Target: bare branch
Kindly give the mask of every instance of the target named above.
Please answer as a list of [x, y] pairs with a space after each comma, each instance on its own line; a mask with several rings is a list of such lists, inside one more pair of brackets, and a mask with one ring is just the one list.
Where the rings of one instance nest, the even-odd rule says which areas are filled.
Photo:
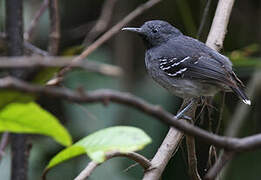
[[[144, 169], [145, 170], [147, 170], [151, 165], [150, 161], [143, 156], [137, 153], [133, 152], [126, 153], [116, 152], [111, 152], [106, 154], [106, 160], [108, 160], [115, 157], [126, 157], [133, 160], [141, 165]], [[93, 161], [91, 161], [87, 166], [74, 180], [83, 180], [89, 177], [93, 171], [94, 171], [96, 167], [100, 165], [102, 163], [97, 163]]]
[[171, 127], [168, 132], [164, 140], [159, 148], [157, 152], [151, 161], [151, 167], [146, 171], [145, 172], [143, 179], [143, 180], [158, 179], [162, 176], [161, 175], [170, 159], [172, 158], [175, 153], [178, 148], [178, 147], [184, 136], [183, 133], [172, 127]]
[[8, 132], [4, 132], [2, 135], [1, 141], [0, 144], [0, 163], [1, 161], [1, 160], [5, 153], [4, 151], [8, 143], [9, 137], [9, 133]]
[[227, 27], [232, 9], [234, 2], [234, 0], [219, 0], [217, 8], [215, 14], [212, 24], [207, 40], [206, 44], [213, 49], [217, 50], [218, 52], [223, 46], [223, 42], [227, 31]]
[[[80, 55], [73, 59], [73, 63], [74, 62], [80, 61], [85, 58], [91, 53], [99, 47], [105, 42], [118, 32], [122, 27], [141, 14], [146, 10], [150, 8], [160, 2], [162, 0], [149, 0], [149, 1], [139, 6], [133, 11], [124, 18], [105, 33], [98, 39], [84, 50]], [[58, 76], [51, 80], [52, 84], [50, 82], [47, 84], [52, 85], [57, 84], [62, 78], [65, 73], [71, 70], [71, 67], [69, 66], [64, 68], [59, 72]]]
[[24, 68], [45, 67], [64, 67], [68, 65], [72, 66], [70, 67], [85, 69], [91, 72], [96, 72], [104, 75], [113, 76], [121, 76], [123, 73], [121, 68], [117, 66], [108, 64], [100, 63], [93, 61], [85, 61], [73, 63], [71, 63], [72, 58], [70, 57], [41, 57], [37, 56], [35, 57], [31, 56], [33, 57], [10, 58], [6, 57], [0, 57], [0, 69], [3, 68]]
[[50, 26], [49, 43], [48, 52], [52, 55], [57, 55], [59, 49], [60, 33], [60, 22], [59, 11], [58, 0], [50, 0], [49, 2], [49, 6], [50, 22]]
[[25, 40], [30, 42], [34, 31], [36, 26], [39, 21], [40, 18], [46, 10], [48, 6], [49, 0], [44, 0], [39, 9], [36, 13], [34, 17], [29, 26], [29, 27], [25, 33], [24, 31], [24, 38]]
[[[23, 45], [24, 45], [25, 54], [35, 54], [43, 56], [47, 56], [49, 55], [48, 52], [45, 51], [35, 46], [27, 41], [24, 41]], [[1, 32], [0, 33], [0, 42], [5, 43], [7, 43], [6, 36], [6, 34]]]
[[112, 13], [115, 5], [117, 1], [118, 0], [105, 0], [104, 4], [103, 4], [100, 16], [96, 22], [96, 23], [93, 27], [89, 32], [85, 38], [83, 42], [84, 45], [88, 45], [100, 35], [107, 27], [109, 23], [112, 16]]
[[230, 151], [224, 151], [219, 157], [217, 161], [214, 165], [207, 173], [204, 178], [206, 180], [215, 180], [217, 176], [225, 165], [229, 161], [234, 157], [235, 153]]
[[177, 119], [170, 113], [164, 110], [158, 106], [152, 105], [141, 99], [135, 96], [128, 93], [124, 93], [116, 91], [110, 90], [98, 90], [91, 92], [85, 92], [81, 90], [75, 92], [70, 90], [66, 88], [48, 87], [44, 87], [37, 85], [32, 85], [18, 79], [10, 77], [7, 77], [0, 79], [0, 89], [12, 89], [37, 95], [41, 95], [48, 96], [55, 98], [61, 98], [72, 102], [85, 103], [95, 103], [99, 102], [102, 103], [106, 102], [107, 103], [111, 101], [120, 104], [127, 105], [131, 107], [135, 108], [145, 113], [162, 121], [162, 122], [174, 127], [188, 135], [195, 136], [202, 139], [204, 141], [209, 144], [211, 144], [229, 151], [239, 152], [253, 150], [261, 148], [261, 134], [254, 135], [243, 138], [236, 138], [220, 136], [210, 133], [186, 122]]
[[35, 54], [43, 56], [49, 56], [49, 53], [48, 52], [43, 50], [32, 44], [27, 41], [24, 41], [25, 54], [31, 54], [29, 55], [34, 54]]
[[[161, 176], [166, 166], [170, 159], [174, 156], [175, 152], [177, 152], [179, 145], [182, 140], [184, 136], [183, 132], [178, 131], [176, 128], [171, 127], [168, 132], [168, 133], [163, 142], [156, 153], [151, 161], [152, 165], [152, 166], [149, 171], [146, 171], [144, 175], [143, 180], [155, 180], [160, 179]], [[194, 114], [197, 106], [198, 105], [194, 104], [193, 105], [189, 111], [184, 114], [188, 116], [190, 117], [194, 117]], [[183, 109], [187, 104], [190, 101], [185, 100], [184, 101], [179, 111]]]
[[195, 144], [195, 138], [191, 136], [186, 136], [186, 142], [188, 154], [189, 173], [191, 178], [191, 179], [196, 180], [201, 180], [201, 178], [198, 172], [197, 165], [197, 160]]
[[201, 21], [197, 34], [197, 38], [199, 39], [202, 33], [204, 26], [205, 25], [208, 14], [212, 0], [207, 0], [207, 2], [205, 6]]

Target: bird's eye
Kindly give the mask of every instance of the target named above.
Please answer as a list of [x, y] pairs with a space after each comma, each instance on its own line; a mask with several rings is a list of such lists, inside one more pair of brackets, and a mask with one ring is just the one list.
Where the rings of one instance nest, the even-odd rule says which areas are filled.
[[152, 29], [153, 34], [154, 33], [157, 33], [158, 31], [158, 29]]

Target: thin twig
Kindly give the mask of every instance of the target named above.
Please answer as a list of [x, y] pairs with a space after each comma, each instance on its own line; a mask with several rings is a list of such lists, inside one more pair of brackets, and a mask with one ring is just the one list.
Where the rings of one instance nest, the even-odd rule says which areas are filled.
[[197, 165], [197, 160], [195, 144], [195, 138], [191, 136], [186, 136], [186, 141], [188, 154], [188, 158], [189, 172], [191, 179], [196, 180], [201, 180], [201, 178], [198, 172]]
[[0, 57], [0, 69], [3, 68], [25, 68], [46, 67], [64, 67], [70, 64], [72, 66], [70, 67], [85, 69], [91, 72], [94, 72], [110, 76], [120, 76], [124, 73], [123, 72], [121, 68], [117, 66], [103, 63], [101, 63], [94, 61], [84, 61], [71, 64], [72, 57], [43, 57], [35, 56], [37, 57], [31, 56], [33, 57], [22, 57], [12, 58], [4, 57]]
[[31, 54], [29, 55], [34, 54], [35, 54], [43, 56], [49, 56], [50, 54], [46, 51], [43, 50], [32, 44], [27, 41], [24, 41], [24, 46], [26, 55], [27, 54]]
[[202, 33], [204, 26], [206, 23], [206, 21], [209, 11], [212, 0], [207, 0], [207, 2], [205, 6], [201, 21], [197, 34], [197, 39], [200, 39], [200, 37]]
[[218, 134], [220, 130], [222, 120], [223, 116], [224, 109], [225, 105], [225, 97], [226, 93], [224, 91], [222, 94], [222, 99], [220, 109], [219, 117], [216, 128], [215, 133], [216, 134]]
[[[139, 164], [145, 169], [143, 170], [147, 170], [150, 166], [151, 165], [150, 161], [143, 156], [137, 153], [133, 152], [124, 153], [118, 152], [111, 152], [106, 154], [106, 160], [108, 160], [115, 157], [126, 157], [133, 160]], [[91, 161], [87, 166], [74, 180], [83, 180], [89, 177], [93, 171], [94, 171], [96, 167], [100, 165], [102, 163], [97, 163], [93, 161]]]
[[[191, 179], [196, 180], [201, 180], [201, 178], [198, 172], [197, 163], [196, 147], [195, 144], [195, 137], [187, 135], [186, 136], [186, 144], [187, 150], [188, 162], [189, 172]], [[193, 117], [195, 121], [195, 113], [197, 105], [195, 102], [194, 108], [195, 107], [193, 111], [192, 110], [189, 117]], [[193, 120], [191, 120], [190, 124], [194, 124]]]
[[224, 151], [219, 157], [217, 161], [214, 165], [207, 173], [204, 178], [206, 180], [215, 180], [217, 176], [225, 165], [229, 161], [234, 157], [235, 153], [235, 152], [228, 151]]
[[8, 132], [4, 132], [2, 135], [1, 141], [0, 144], [0, 163], [3, 156], [4, 156], [5, 152], [4, 152], [6, 147], [8, 144], [9, 137], [9, 133]]
[[[35, 46], [27, 41], [24, 41], [24, 45], [23, 43], [24, 47], [25, 53], [31, 54], [35, 54], [43, 56], [49, 56], [49, 53]], [[0, 33], [0, 42], [2, 41], [3, 43], [7, 43], [6, 36], [6, 34], [1, 32]]]
[[113, 10], [117, 1], [118, 0], [105, 0], [105, 2], [103, 4], [100, 16], [96, 22], [96, 23], [93, 27], [89, 32], [85, 38], [83, 42], [84, 45], [88, 45], [94, 40], [104, 31], [105, 31], [108, 26], [109, 22], [110, 24], [110, 18], [111, 20]]
[[58, 0], [52, 0], [49, 2], [49, 6], [50, 22], [50, 27], [49, 42], [48, 53], [49, 51], [50, 55], [57, 55], [59, 49], [60, 33], [60, 20], [59, 11]]
[[43, 15], [46, 10], [48, 6], [49, 0], [44, 0], [41, 5], [39, 9], [36, 13], [29, 26], [26, 32], [24, 32], [24, 39], [29, 42], [30, 42], [34, 31], [36, 26], [39, 21], [41, 16]]
[[186, 143], [188, 155], [188, 162], [189, 172], [191, 179], [196, 180], [201, 180], [201, 178], [198, 172], [197, 163], [197, 159], [195, 143], [195, 138], [191, 136], [188, 136], [187, 134], [186, 139]]
[[37, 95], [41, 95], [48, 96], [55, 98], [59, 98], [73, 102], [84, 103], [95, 103], [99, 102], [102, 103], [111, 101], [119, 104], [128, 105], [129, 107], [133, 107], [151, 116], [156, 118], [166, 124], [172, 126], [188, 135], [195, 136], [201, 139], [207, 143], [211, 144], [229, 151], [233, 151], [237, 152], [248, 151], [257, 149], [261, 148], [261, 134], [254, 135], [243, 138], [236, 138], [220, 136], [212, 133], [210, 133], [186, 122], [177, 119], [170, 113], [164, 110], [158, 106], [152, 105], [143, 100], [128, 93], [124, 93], [116, 91], [110, 90], [97, 90], [92, 92], [76, 91], [72, 91], [68, 89], [64, 88], [54, 87], [45, 87], [37, 85], [33, 85], [17, 79], [10, 77], [7, 77], [0, 79], [0, 89], [12, 89]]
[[[146, 10], [150, 8], [160, 2], [162, 0], [149, 0], [149, 1], [139, 6], [133, 11], [130, 13], [119, 22], [115, 25], [109, 30], [105, 33], [98, 39], [84, 50], [80, 55], [73, 59], [73, 62], [77, 62], [80, 61], [85, 58], [91, 53], [99, 47], [105, 42], [118, 32], [125, 25], [141, 14]], [[58, 74], [58, 76], [54, 78], [48, 83], [46, 84], [51, 85], [57, 84], [64, 78], [62, 78], [66, 72], [70, 71], [71, 69], [71, 67], [70, 66], [63, 68]]]

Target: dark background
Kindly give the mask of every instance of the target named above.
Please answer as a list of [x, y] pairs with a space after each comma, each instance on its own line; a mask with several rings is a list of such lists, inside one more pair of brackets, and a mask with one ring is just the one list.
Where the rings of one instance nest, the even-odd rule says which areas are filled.
[[[144, 66], [144, 47], [139, 37], [131, 33], [119, 32], [102, 46], [88, 57], [89, 60], [103, 62], [120, 66], [124, 71], [124, 75], [120, 77], [110, 77], [75, 69], [66, 76], [64, 86], [72, 88], [83, 87], [88, 90], [93, 90], [101, 88], [108, 88], [131, 92], [151, 103], [160, 105], [175, 114], [182, 100], [174, 97], [151, 80], [146, 73]], [[167, 126], [152, 118], [131, 108], [111, 103], [107, 106], [99, 104], [94, 105], [74, 104], [67, 102], [54, 100], [43, 97], [40, 101], [42, 105], [59, 118], [64, 124], [72, 135], [74, 142], [99, 129], [115, 125], [131, 125], [141, 128], [154, 139], [152, 143], [140, 152], [148, 158], [152, 158], [168, 130]], [[261, 17], [261, 0], [248, 1], [244, 0], [236, 0], [232, 13], [222, 53], [230, 57], [235, 65], [234, 69], [241, 79], [247, 84], [256, 70], [260, 67]], [[88, 32], [99, 15], [103, 0], [63, 0], [59, 2], [61, 21], [61, 41], [59, 55], [76, 55], [84, 37]], [[141, 26], [146, 20], [159, 19], [167, 21], [179, 28], [185, 34], [195, 38], [199, 27], [206, 2], [205, 0], [164, 0], [131, 22], [128, 26]], [[34, 180], [40, 179], [40, 175], [50, 159], [63, 148], [49, 138], [33, 135], [30, 139], [33, 145], [30, 155], [29, 179]], [[242, 153], [234, 159], [226, 171], [226, 179], [261, 179], [261, 151]], [[97, 180], [103, 179], [124, 180], [141, 179], [143, 173], [141, 167], [137, 166], [125, 171], [133, 162], [124, 158], [116, 158], [105, 163], [96, 169], [90, 179]], [[87, 164], [89, 160], [86, 156], [81, 156], [60, 165], [51, 170], [48, 175], [48, 180], [55, 180], [59, 179], [68, 180], [73, 179]], [[185, 144], [182, 144], [179, 150], [169, 163], [163, 175], [163, 179], [188, 179], [188, 170]], [[261, 128], [260, 119], [260, 95], [258, 91], [252, 99], [253, 103], [237, 136], [241, 137], [260, 132]], [[146, 2], [139, 0], [118, 0], [110, 23], [110, 27], [119, 21], [141, 3]], [[42, 16], [32, 42], [43, 49], [47, 49], [49, 24], [48, 11]], [[226, 98], [223, 118], [220, 131], [221, 135], [230, 122], [231, 118], [236, 110], [236, 104], [241, 103], [233, 94], [227, 94]], [[35, 12], [39, 7], [42, 1], [38, 0], [24, 0], [24, 22], [26, 30]], [[199, 172], [204, 175], [207, 164], [208, 146], [199, 141], [197, 145]], [[207, 20], [200, 38], [201, 41], [205, 41], [210, 28], [217, 4], [217, 0], [212, 0]], [[0, 179], [9, 179], [10, 156], [6, 156], [0, 165]], [[217, 109], [212, 114], [214, 125], [217, 123], [221, 98], [220, 94], [214, 98], [214, 105]], [[4, 1], [0, 0], [0, 31], [4, 31], [5, 8]], [[200, 121], [201, 127], [206, 128], [208, 122]]]

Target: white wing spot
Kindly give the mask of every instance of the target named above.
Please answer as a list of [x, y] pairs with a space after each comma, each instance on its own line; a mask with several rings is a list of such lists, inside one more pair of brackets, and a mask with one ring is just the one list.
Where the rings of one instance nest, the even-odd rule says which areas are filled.
[[168, 73], [168, 75], [173, 77], [179, 75], [177, 74], [181, 74], [187, 70], [187, 68], [184, 68], [175, 73], [174, 74]]
[[162, 70], [167, 70], [171, 68], [171, 66], [167, 66], [169, 67], [162, 68]]
[[165, 61], [166, 62], [161, 62], [160, 65], [163, 65], [169, 63]]
[[180, 64], [181, 63], [182, 63], [190, 58], [189, 56], [185, 58], [178, 62], [171, 65], [173, 67], [174, 67]]

